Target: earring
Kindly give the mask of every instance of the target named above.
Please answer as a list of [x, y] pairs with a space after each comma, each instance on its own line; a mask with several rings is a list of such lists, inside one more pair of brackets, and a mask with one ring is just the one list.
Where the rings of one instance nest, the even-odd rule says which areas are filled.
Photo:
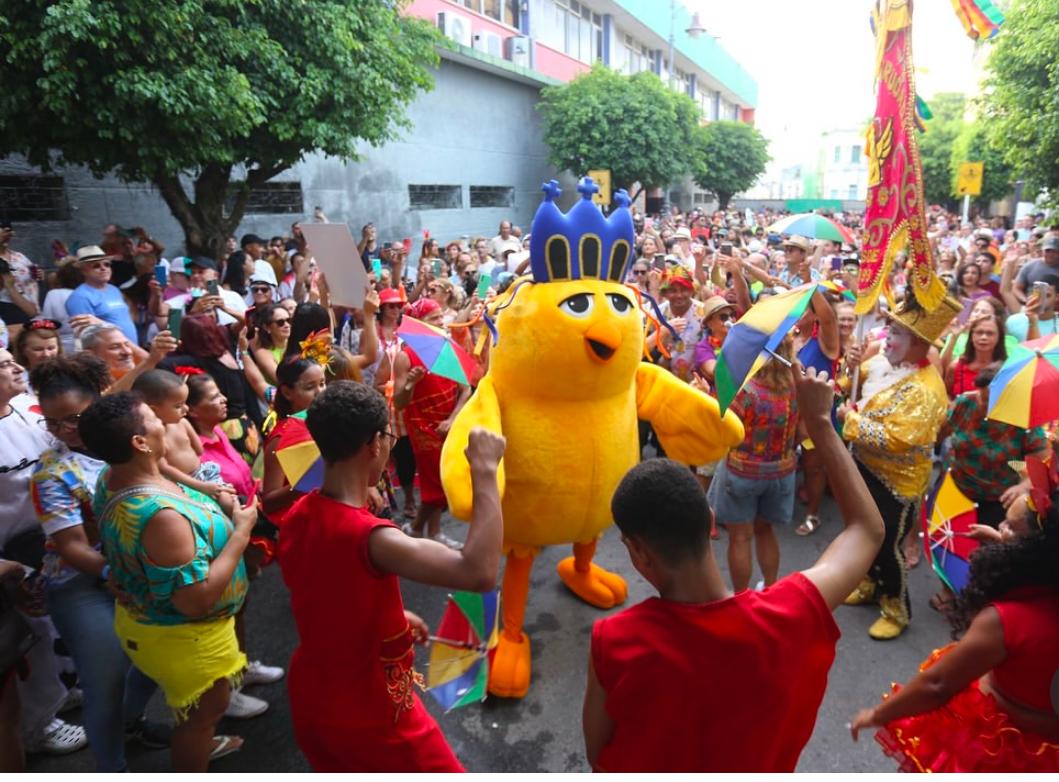
[[143, 450], [140, 452], [146, 455], [150, 455], [154, 452], [153, 451], [149, 446], [145, 449], [147, 450]]

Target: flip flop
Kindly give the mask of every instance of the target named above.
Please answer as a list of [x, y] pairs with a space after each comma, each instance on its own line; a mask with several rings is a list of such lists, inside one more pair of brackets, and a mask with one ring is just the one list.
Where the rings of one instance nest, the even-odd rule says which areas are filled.
[[209, 756], [210, 761], [216, 760], [239, 751], [242, 747], [244, 742], [243, 737], [227, 735], [219, 735], [212, 737], [217, 743]]

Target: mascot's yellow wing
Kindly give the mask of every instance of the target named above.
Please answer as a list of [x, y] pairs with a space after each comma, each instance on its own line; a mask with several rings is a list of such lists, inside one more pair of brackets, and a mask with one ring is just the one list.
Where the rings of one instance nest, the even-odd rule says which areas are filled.
[[653, 364], [640, 363], [636, 378], [636, 397], [638, 417], [651, 423], [668, 457], [689, 465], [699, 465], [719, 460], [733, 447], [741, 443], [744, 437], [744, 428], [740, 419], [729, 409], [722, 418], [715, 399], [683, 382], [665, 370]]
[[[487, 375], [480, 382], [474, 394], [458, 414], [443, 444], [440, 467], [443, 487], [452, 515], [460, 519], [469, 521], [472, 517], [473, 491], [469, 464], [465, 454], [471, 430], [478, 426], [503, 436], [498, 398], [491, 378]], [[501, 459], [497, 475], [499, 491], [502, 500], [505, 484], [504, 463]]]

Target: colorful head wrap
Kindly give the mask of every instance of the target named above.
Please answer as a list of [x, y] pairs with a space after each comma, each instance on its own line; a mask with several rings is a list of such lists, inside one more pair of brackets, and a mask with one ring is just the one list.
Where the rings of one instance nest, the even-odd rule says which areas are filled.
[[675, 266], [666, 272], [662, 285], [663, 290], [675, 285], [680, 285], [690, 290], [694, 290], [694, 281], [690, 272], [682, 266]]

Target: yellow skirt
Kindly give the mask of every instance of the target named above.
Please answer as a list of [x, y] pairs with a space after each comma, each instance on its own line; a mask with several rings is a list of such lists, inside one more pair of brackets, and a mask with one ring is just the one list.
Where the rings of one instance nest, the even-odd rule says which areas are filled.
[[115, 605], [115, 630], [125, 652], [135, 666], [162, 689], [167, 705], [173, 709], [177, 723], [184, 721], [190, 711], [196, 707], [200, 698], [220, 679], [226, 679], [236, 688], [247, 665], [247, 658], [238, 646], [233, 617], [204, 622], [191, 622], [179, 625], [147, 625], [133, 620], [119, 603]]

